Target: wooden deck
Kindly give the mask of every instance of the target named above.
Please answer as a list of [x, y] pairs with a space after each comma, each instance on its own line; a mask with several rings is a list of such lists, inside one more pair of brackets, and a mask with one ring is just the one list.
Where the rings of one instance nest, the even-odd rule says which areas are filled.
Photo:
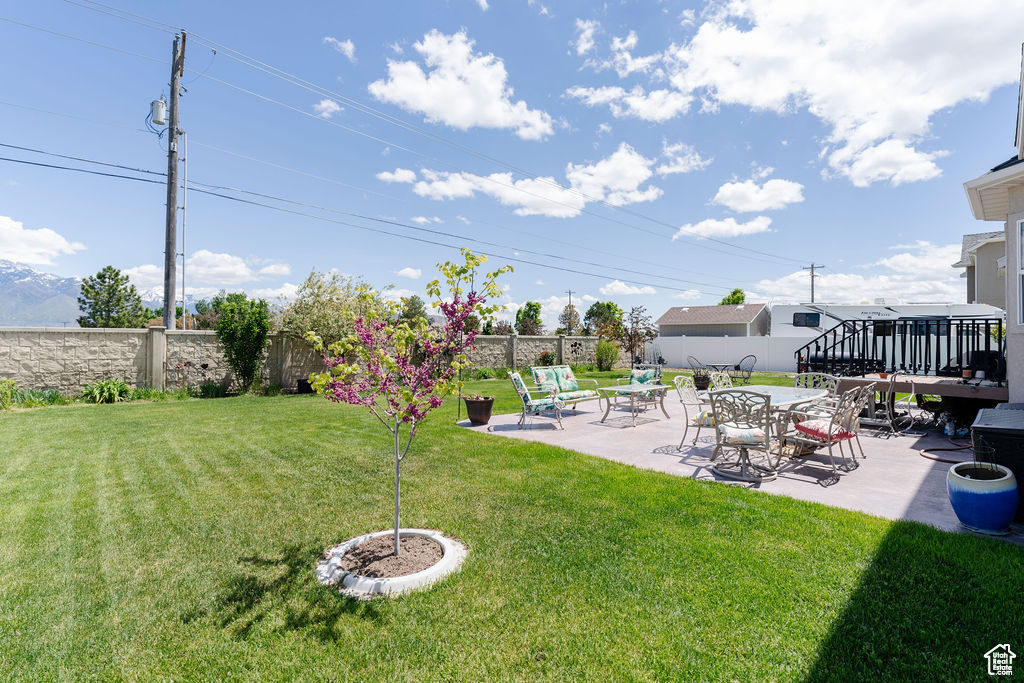
[[[997, 386], [994, 382], [971, 380], [966, 384], [957, 379], [944, 377], [900, 374], [894, 386], [896, 392], [935, 395], [947, 397], [970, 398], [1005, 402], [1009, 399], [1007, 386]], [[839, 389], [841, 391], [872, 382], [878, 383], [877, 390], [887, 389], [889, 378], [883, 379], [877, 374], [870, 374], [862, 377], [844, 377], [840, 379]]]

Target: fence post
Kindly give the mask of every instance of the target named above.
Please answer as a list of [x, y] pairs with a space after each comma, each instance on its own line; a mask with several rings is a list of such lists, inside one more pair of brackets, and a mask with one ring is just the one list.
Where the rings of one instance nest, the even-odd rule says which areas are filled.
[[557, 363], [561, 365], [565, 363], [565, 335], [559, 335], [557, 342]]
[[518, 335], [513, 332], [512, 334], [508, 335], [507, 342], [508, 340], [507, 358], [510, 368], [514, 371], [518, 366], [518, 360], [517, 356], [518, 352]]
[[147, 373], [147, 379], [150, 387], [161, 391], [165, 389], [166, 334], [165, 336], [166, 327], [161, 326], [148, 327], [148, 354], [149, 366]]

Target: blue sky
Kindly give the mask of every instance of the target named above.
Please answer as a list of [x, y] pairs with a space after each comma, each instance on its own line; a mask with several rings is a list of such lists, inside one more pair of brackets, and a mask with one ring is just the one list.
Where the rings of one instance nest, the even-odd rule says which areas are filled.
[[[913, 301], [963, 300], [964, 288], [951, 264], [963, 233], [993, 229], [971, 219], [961, 184], [1012, 155], [1023, 10], [995, 2], [861, 3], [849, 8], [822, 8], [821, 3], [739, 0], [729, 3], [624, 2], [612, 3], [459, 0], [412, 3], [126, 3], [113, 6], [189, 31], [181, 125], [189, 134], [190, 180], [262, 193], [322, 208], [246, 198], [318, 216], [589, 274], [514, 262], [504, 302], [541, 301], [551, 325], [571, 289], [584, 306], [597, 299], [644, 306], [656, 316], [671, 305], [715, 303], [732, 287], [744, 287], [758, 301], [806, 300], [808, 277], [800, 268], [813, 260], [827, 266], [818, 284], [819, 300], [858, 301], [883, 296]], [[167, 168], [163, 142], [143, 129], [149, 102], [167, 91], [172, 34], [58, 0], [4, 4], [0, 17], [146, 56], [155, 62], [0, 20], [0, 143], [158, 171]], [[363, 276], [398, 293], [421, 292], [437, 262], [454, 257], [452, 249], [191, 192], [188, 201], [189, 292], [201, 297], [224, 287], [276, 298], [292, 292], [313, 267]], [[160, 284], [165, 190], [159, 186], [0, 161], [0, 256], [63, 275], [84, 276], [110, 263], [130, 273], [143, 290]], [[210, 50], [211, 41], [286, 71], [319, 88], [305, 89]], [[3, 157], [120, 172], [4, 147]], [[329, 212], [323, 209], [394, 221], [398, 226]], [[414, 225], [446, 234], [415, 232]]]

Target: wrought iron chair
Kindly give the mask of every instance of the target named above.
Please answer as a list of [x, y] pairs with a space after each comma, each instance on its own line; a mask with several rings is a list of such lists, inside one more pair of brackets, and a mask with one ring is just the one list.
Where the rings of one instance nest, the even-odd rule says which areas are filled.
[[860, 387], [860, 392], [857, 396], [853, 408], [850, 413], [850, 422], [846, 428], [854, 434], [853, 439], [856, 443], [861, 455], [862, 459], [866, 459], [865, 453], [859, 438], [859, 434], [861, 426], [860, 421], [863, 413], [870, 402], [874, 400], [876, 383], [872, 383]]
[[813, 412], [799, 409], [791, 409], [786, 416], [786, 422], [793, 425], [793, 429], [785, 433], [785, 441], [807, 446], [813, 449], [827, 448], [832, 474], [830, 478], [822, 482], [825, 487], [838, 482], [839, 469], [836, 464], [834, 448], [838, 448], [844, 471], [851, 471], [857, 467], [853, 446], [850, 444], [852, 464], [848, 463], [842, 446], [843, 442], [848, 442], [855, 438], [856, 420], [855, 410], [861, 405], [859, 401], [863, 395], [862, 387], [856, 387], [841, 394], [835, 404], [818, 406]]
[[527, 420], [546, 413], [550, 414], [557, 421], [559, 429], [564, 429], [561, 419], [561, 411], [566, 404], [557, 398], [557, 386], [554, 386], [550, 394], [544, 398], [536, 399], [532, 398], [520, 374], [509, 371], [508, 375], [522, 403], [522, 411], [518, 423], [519, 428], [523, 429]]
[[734, 379], [741, 381], [745, 384], [749, 384], [750, 380], [752, 374], [757, 360], [755, 355], [751, 354], [742, 358], [733, 368], [730, 372]]
[[794, 387], [799, 388], [825, 389], [829, 392], [829, 396], [835, 397], [838, 391], [839, 378], [835, 376], [818, 372], [797, 373], [794, 380]]
[[733, 388], [733, 384], [732, 379], [728, 372], [722, 371], [713, 371], [710, 375], [710, 380], [709, 391], [715, 391]]
[[874, 401], [874, 393], [872, 397], [874, 403], [873, 417], [861, 420], [865, 425], [883, 429], [888, 429], [891, 435], [899, 435], [912, 428], [915, 420], [912, 409], [916, 392], [915, 382], [911, 381], [910, 393], [900, 398], [895, 388], [900, 373], [890, 373], [888, 384], [884, 391], [878, 391], [878, 400]]
[[714, 427], [714, 416], [709, 404], [698, 393], [692, 378], [684, 375], [679, 375], [673, 380], [684, 411], [684, 432], [677, 450], [682, 450], [690, 425], [696, 426], [697, 432], [692, 444], [696, 445], [702, 427]]
[[[770, 454], [772, 450], [772, 421], [770, 396], [745, 390], [736, 389], [720, 391], [710, 395], [715, 422], [716, 445], [711, 460], [724, 450], [735, 450], [737, 456], [735, 461], [718, 463], [712, 468], [715, 473], [723, 477], [752, 482], [768, 481], [776, 478], [776, 469], [771, 465]], [[752, 451], [763, 451], [767, 460], [767, 465], [754, 463], [748, 454]]]

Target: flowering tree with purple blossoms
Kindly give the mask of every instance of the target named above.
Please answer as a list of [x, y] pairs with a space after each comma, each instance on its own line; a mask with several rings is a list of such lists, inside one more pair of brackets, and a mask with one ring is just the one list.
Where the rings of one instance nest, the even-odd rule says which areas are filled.
[[376, 303], [369, 314], [355, 318], [352, 325], [353, 334], [327, 347], [312, 331], [305, 336], [323, 357], [327, 371], [310, 375], [310, 382], [317, 392], [334, 402], [365, 406], [391, 434], [393, 440], [395, 483], [394, 553], [400, 554], [400, 465], [408, 452], [419, 427], [430, 411], [441, 406], [445, 397], [462, 387], [454, 378], [458, 372], [469, 365], [465, 352], [473, 343], [478, 332], [467, 328], [467, 319], [474, 315], [481, 320], [490, 320], [503, 306], [487, 304], [487, 300], [501, 295], [496, 278], [512, 269], [508, 265], [483, 276], [477, 287], [478, 269], [488, 259], [462, 248], [463, 263], [446, 262], [437, 266], [445, 282], [433, 280], [425, 290], [445, 319], [443, 326], [431, 328], [425, 319], [399, 320], [397, 305]]

